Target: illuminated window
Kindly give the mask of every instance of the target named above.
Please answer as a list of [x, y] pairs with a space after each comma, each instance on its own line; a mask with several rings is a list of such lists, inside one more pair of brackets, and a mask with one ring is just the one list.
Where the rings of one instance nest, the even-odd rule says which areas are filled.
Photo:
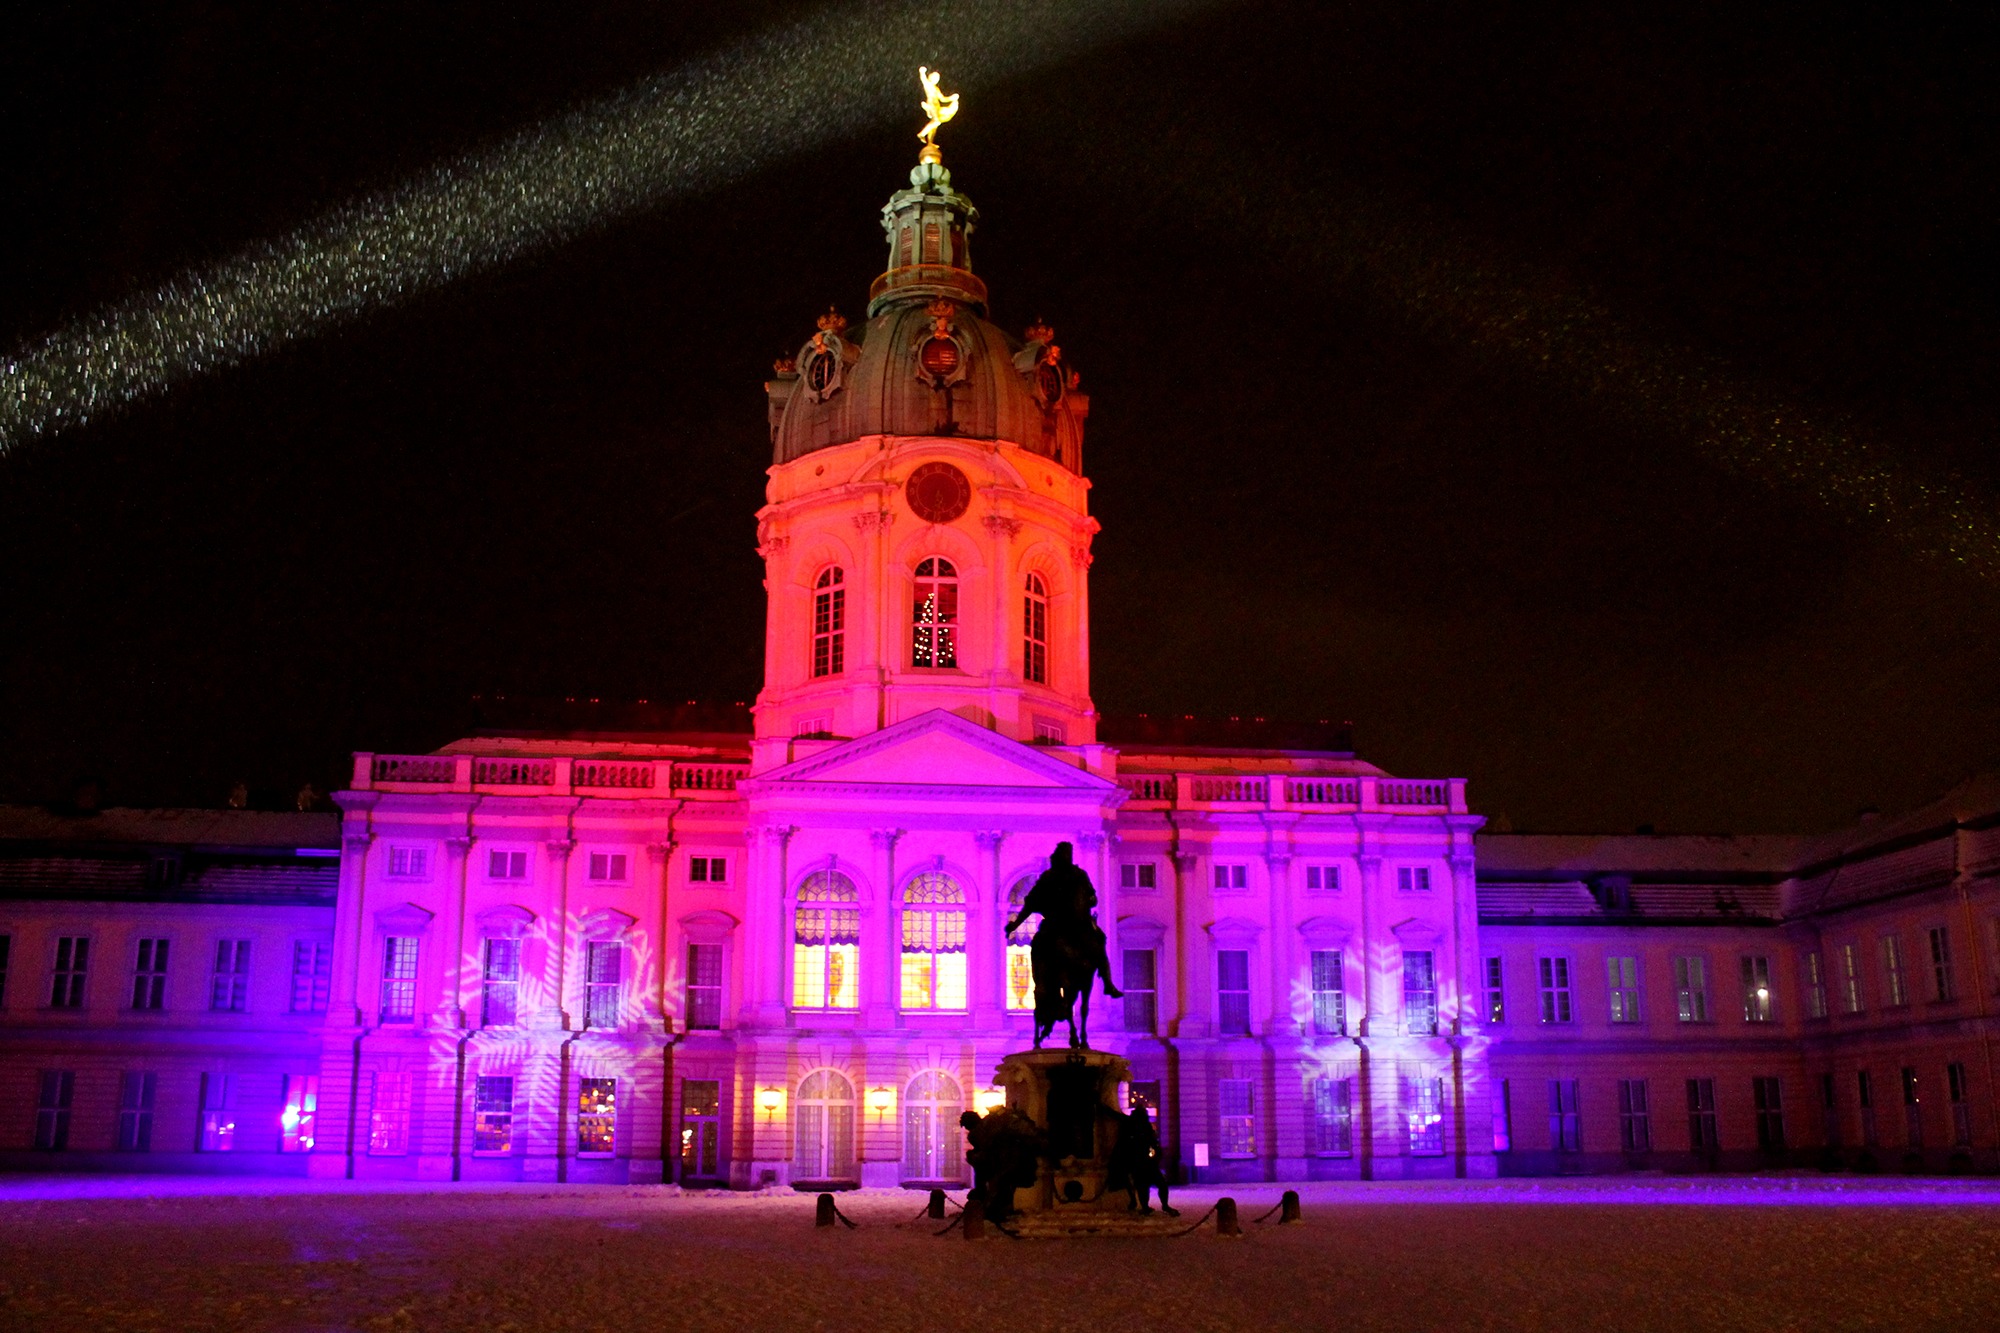
[[1493, 1136], [1493, 1145], [1495, 1153], [1511, 1151], [1512, 1130], [1511, 1111], [1511, 1093], [1510, 1080], [1500, 1079], [1494, 1084], [1491, 1104]]
[[389, 852], [389, 875], [398, 878], [424, 878], [427, 872], [427, 849], [411, 847], [392, 847]]
[[198, 1149], [207, 1152], [225, 1152], [234, 1150], [237, 1130], [237, 1106], [238, 1082], [233, 1073], [207, 1073], [202, 1076]]
[[1743, 991], [1744, 1018], [1746, 1022], [1765, 1023], [1772, 1021], [1774, 1012], [1769, 959], [1762, 956], [1744, 956], [1741, 960], [1741, 975]]
[[956, 633], [958, 618], [958, 582], [954, 566], [946, 560], [933, 557], [921, 561], [916, 572], [913, 607], [912, 666], [918, 668], [951, 668], [956, 666]]
[[715, 1030], [721, 1027], [723, 947], [720, 943], [693, 943], [688, 944], [686, 992], [684, 1009], [688, 1030]]
[[400, 1156], [406, 1152], [409, 1103], [409, 1076], [406, 1072], [377, 1070], [371, 1073], [369, 1154], [379, 1156]]
[[1685, 1081], [1689, 1124], [1690, 1150], [1699, 1153], [1713, 1153], [1720, 1147], [1713, 1078], [1691, 1078]]
[[1539, 986], [1541, 1009], [1541, 1021], [1545, 1024], [1567, 1024], [1573, 1020], [1573, 998], [1570, 976], [1570, 964], [1568, 958], [1544, 956], [1538, 959]]
[[1157, 886], [1157, 866], [1151, 862], [1128, 862], [1120, 866], [1120, 888], [1131, 891], [1154, 891]]
[[528, 874], [526, 850], [496, 850], [489, 851], [488, 876], [493, 880], [524, 880]]
[[1928, 935], [1932, 966], [1932, 999], [1939, 1001], [1949, 1001], [1955, 997], [1955, 986], [1947, 927], [1941, 926], [1930, 928]]
[[521, 941], [510, 936], [486, 939], [482, 981], [482, 1026], [509, 1026], [519, 1022], [518, 1000]]
[[414, 1021], [418, 940], [414, 937], [389, 937], [384, 940], [383, 965], [380, 1004], [382, 1023]]
[[1444, 1104], [1443, 1080], [1435, 1077], [1422, 1077], [1405, 1080], [1405, 1110], [1408, 1134], [1408, 1150], [1412, 1156], [1438, 1156], [1444, 1153], [1444, 1129], [1442, 1111]]
[[902, 918], [901, 972], [901, 1006], [907, 1010], [964, 1010], [967, 1002], [966, 921], [964, 890], [950, 877], [937, 871], [916, 875], [905, 888]]
[[476, 1154], [505, 1155], [512, 1151], [512, 1132], [514, 1117], [514, 1079], [510, 1076], [492, 1076], [482, 1075], [476, 1078], [474, 1105], [474, 1134], [473, 1149]]
[[1347, 1157], [1352, 1151], [1353, 1081], [1319, 1076], [1312, 1083], [1308, 1126], [1309, 1152], [1320, 1157]]
[[41, 1151], [61, 1151], [66, 1150], [74, 1090], [74, 1071], [45, 1070], [40, 1073], [35, 1129], [34, 1148]]
[[1640, 996], [1637, 957], [1610, 957], [1607, 961], [1607, 976], [1610, 1004], [1610, 1021], [1617, 1024], [1637, 1024], [1640, 1020]]
[[720, 1156], [719, 1149], [721, 1125], [719, 1080], [690, 1080], [682, 1082], [681, 1180], [714, 1180], [720, 1176]]
[[851, 1083], [836, 1071], [820, 1070], [808, 1075], [801, 1083], [796, 1101], [793, 1177], [796, 1181], [846, 1181], [854, 1178], [854, 1095]]
[[1861, 1013], [1864, 1005], [1857, 946], [1851, 943], [1840, 945], [1841, 979], [1841, 996], [1844, 1013], [1853, 1014]]
[[1708, 1022], [1708, 1002], [1704, 959], [1697, 956], [1680, 956], [1673, 959], [1676, 995], [1677, 1021], [1684, 1023]]
[[1780, 1083], [1777, 1077], [1753, 1077], [1752, 1082], [1757, 1144], [1760, 1149], [1768, 1151], [1781, 1151], [1786, 1145]]
[[1256, 1135], [1253, 1082], [1247, 1079], [1223, 1079], [1218, 1082], [1219, 1129], [1219, 1156], [1226, 1159], [1242, 1159], [1255, 1157], [1256, 1151]]
[[1888, 1007], [1898, 1007], [1906, 1005], [1908, 1001], [1899, 937], [1889, 934], [1879, 939], [1879, 950], [1882, 969], [1882, 985], [1884, 1004]]
[[120, 1151], [143, 1152], [150, 1151], [157, 1082], [157, 1075], [149, 1071], [124, 1071], [121, 1076], [117, 1145]]
[[311, 1152], [316, 1139], [317, 1075], [285, 1075], [284, 1098], [280, 1119], [281, 1133], [280, 1150], [284, 1152]]
[[964, 1109], [961, 1090], [955, 1079], [940, 1071], [928, 1071], [918, 1075], [908, 1084], [903, 1097], [904, 1142], [902, 1172], [905, 1181], [956, 1182], [963, 1176], [963, 1147], [965, 1135], [957, 1121]]
[[1048, 680], [1048, 602], [1046, 586], [1039, 574], [1029, 573], [1026, 579], [1024, 602], [1024, 648], [1023, 653], [1024, 677], [1028, 682], [1046, 684]]
[[1502, 956], [1489, 956], [1484, 961], [1484, 982], [1487, 1022], [1501, 1025], [1505, 1020], [1504, 989], [1504, 966]]
[[798, 1009], [851, 1010], [858, 1007], [858, 955], [859, 923], [858, 894], [852, 880], [837, 872], [821, 871], [810, 874], [801, 885], [795, 917], [793, 983], [793, 1006]]
[[1150, 1036], [1156, 1032], [1157, 1008], [1156, 955], [1152, 949], [1127, 949], [1122, 951], [1123, 1026], [1125, 1031]]
[[620, 853], [594, 852], [589, 855], [588, 878], [596, 882], [625, 882], [628, 876], [628, 859], [626, 854]]
[[819, 573], [815, 583], [813, 618], [812, 657], [812, 674], [815, 678], [843, 673], [844, 669], [844, 573], [839, 567], [829, 567]]
[[1343, 957], [1339, 950], [1314, 950], [1310, 957], [1310, 976], [1314, 1035], [1335, 1036], [1345, 1034], [1345, 1005]]
[[1550, 1079], [1548, 1083], [1550, 1148], [1557, 1153], [1576, 1153], [1581, 1151], [1580, 1135], [1579, 1082], [1574, 1079]]
[[240, 940], [218, 940], [211, 982], [211, 1010], [221, 1012], [242, 1012], [246, 1010], [251, 941]]
[[611, 1078], [582, 1078], [579, 1083], [577, 1127], [577, 1149], [579, 1156], [594, 1156], [607, 1157], [613, 1154], [616, 1112], [615, 1107], [616, 1080]]
[[1805, 960], [1806, 1000], [1806, 1010], [1809, 1018], [1824, 1019], [1828, 1016], [1827, 989], [1822, 955], [1817, 951], [1807, 953]]
[[1628, 1153], [1646, 1153], [1651, 1149], [1649, 1112], [1646, 1080], [1641, 1079], [1619, 1080], [1619, 1108], [1621, 1148]]
[[55, 965], [52, 979], [50, 1007], [57, 1009], [81, 1009], [84, 1003], [90, 939], [79, 936], [66, 936], [58, 938]]
[[141, 1011], [157, 1011], [164, 1008], [164, 989], [166, 981], [170, 941], [164, 938], [148, 938], [139, 940], [136, 961], [131, 1008]]
[[1437, 993], [1433, 952], [1427, 951], [1406, 951], [1402, 955], [1402, 970], [1405, 1031], [1409, 1034], [1435, 1034], [1437, 1030]]
[[322, 1013], [327, 1011], [330, 993], [332, 950], [331, 941], [296, 941], [295, 945], [291, 984], [290, 1011], [296, 1013]]
[[[1005, 1005], [1007, 1009], [1014, 1011], [1031, 1011], [1034, 1004], [1031, 944], [1040, 916], [1031, 916], [1006, 937]], [[1016, 883], [1010, 893], [1007, 919], [1012, 920], [1019, 912], [1021, 905], [1034, 882], [1033, 877], [1024, 877]]]
[[586, 944], [585, 971], [586, 993], [586, 1026], [594, 1029], [615, 1028], [622, 1024], [624, 995], [623, 975], [624, 945], [615, 941], [593, 941]]
[[1216, 953], [1219, 1033], [1225, 1036], [1247, 1036], [1250, 1032], [1251, 1006], [1248, 951], [1224, 949]]

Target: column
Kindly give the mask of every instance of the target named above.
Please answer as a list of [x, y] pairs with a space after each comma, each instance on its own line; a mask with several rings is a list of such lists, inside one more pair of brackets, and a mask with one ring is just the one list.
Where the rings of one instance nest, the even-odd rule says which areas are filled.
[[[1358, 945], [1362, 979], [1359, 1012], [1354, 1028], [1358, 1057], [1356, 1100], [1359, 1169], [1362, 1180], [1374, 1179], [1376, 1125], [1394, 1126], [1393, 1108], [1388, 1120], [1378, 1116], [1375, 1099], [1375, 1056], [1372, 1047], [1378, 1001], [1377, 988], [1381, 983], [1372, 936], [1372, 922], [1378, 913], [1376, 901], [1381, 877], [1381, 855], [1367, 853], [1368, 839], [1364, 831], [1362, 844], [1364, 852], [1357, 858], [1360, 870], [1360, 925]], [[1390, 1072], [1391, 1096], [1395, 1095], [1393, 1061]]]
[[467, 896], [470, 858], [474, 840], [470, 835], [444, 839], [453, 889], [447, 891], [449, 919], [442, 923], [437, 936], [441, 950], [451, 950], [444, 961], [450, 969], [440, 990], [440, 1004], [437, 1016], [439, 1026], [455, 1030], [467, 1027], [465, 1008], [466, 975], [469, 968], [475, 977], [481, 976], [483, 960], [467, 954]]
[[553, 839], [546, 843], [555, 890], [553, 915], [555, 927], [549, 978], [551, 1005], [536, 1017], [536, 1027], [566, 1029], [571, 1028], [570, 985], [572, 970], [569, 957], [571, 945], [568, 903], [569, 899], [569, 862], [575, 843], [568, 839]]
[[[676, 971], [676, 960], [671, 952], [677, 940], [671, 917], [669, 887], [674, 842], [670, 835], [666, 841], [647, 843], [645, 851], [657, 877], [656, 901], [658, 913], [653, 935], [657, 960], [658, 984], [646, 1000], [645, 1022], [670, 1035], [685, 1028], [684, 1017], [678, 1025], [673, 1017], [677, 1011], [670, 990]], [[726, 966], [725, 975], [734, 980], [736, 966]]]

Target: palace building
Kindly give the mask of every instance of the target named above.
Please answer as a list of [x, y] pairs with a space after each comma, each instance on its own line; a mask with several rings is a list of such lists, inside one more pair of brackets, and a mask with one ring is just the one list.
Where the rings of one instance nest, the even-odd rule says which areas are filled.
[[1103, 721], [1090, 695], [1088, 399], [1051, 329], [996, 324], [968, 253], [978, 214], [931, 148], [882, 212], [889, 258], [858, 324], [830, 312], [766, 385], [773, 460], [756, 530], [767, 602], [764, 677], [748, 729], [488, 730], [424, 755], [359, 754], [337, 817], [130, 811], [64, 818], [18, 808], [0, 819], [0, 1160], [10, 1165], [293, 1170], [334, 1177], [835, 1185], [955, 1184], [965, 1180], [959, 1112], [994, 1103], [993, 1070], [1032, 1039], [1026, 936], [1003, 926], [1060, 841], [1092, 876], [1123, 999], [1094, 998], [1090, 1044], [1124, 1055], [1179, 1173], [1207, 1180], [1371, 1179], [1809, 1163], [1936, 1169], [2000, 1166], [1992, 1045], [2000, 944], [2000, 782], [1975, 781], [1922, 812], [1819, 837], [1484, 835], [1461, 778], [1395, 777], [1353, 755], [1339, 731]]

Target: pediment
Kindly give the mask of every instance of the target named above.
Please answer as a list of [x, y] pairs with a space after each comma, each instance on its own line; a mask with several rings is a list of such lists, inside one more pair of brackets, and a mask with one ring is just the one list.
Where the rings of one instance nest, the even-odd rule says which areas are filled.
[[1111, 792], [1117, 786], [1039, 748], [1013, 741], [954, 714], [935, 709], [865, 737], [823, 750], [809, 757], [760, 775], [746, 786], [806, 784], [892, 786], [992, 787]]

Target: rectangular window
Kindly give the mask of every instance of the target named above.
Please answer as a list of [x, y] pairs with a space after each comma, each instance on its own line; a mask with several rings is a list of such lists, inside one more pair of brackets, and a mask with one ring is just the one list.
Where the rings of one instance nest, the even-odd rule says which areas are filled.
[[1552, 1150], [1561, 1153], [1576, 1153], [1581, 1151], [1580, 1138], [1579, 1083], [1574, 1079], [1553, 1079], [1548, 1081], [1550, 1142]]
[[1932, 999], [1939, 1001], [1948, 1001], [1955, 997], [1955, 983], [1947, 928], [1943, 926], [1930, 928], [1928, 934], [1932, 973]]
[[285, 1075], [283, 1101], [280, 1120], [280, 1152], [312, 1152], [316, 1139], [317, 1086], [319, 1076], [311, 1074]]
[[1157, 1080], [1134, 1080], [1127, 1085], [1127, 1111], [1138, 1105], [1144, 1105], [1148, 1110], [1150, 1117], [1157, 1127], [1163, 1105], [1161, 1083]]
[[1760, 1150], [1775, 1152], [1785, 1148], [1785, 1137], [1780, 1082], [1777, 1077], [1753, 1077], [1753, 1101], [1755, 1110], [1757, 1143]]
[[577, 1149], [579, 1156], [609, 1157], [613, 1154], [615, 1126], [615, 1078], [583, 1078], [579, 1083], [577, 1129], [578, 1136]]
[[1647, 1082], [1642, 1079], [1619, 1080], [1619, 1105], [1621, 1148], [1627, 1153], [1647, 1153], [1651, 1149]]
[[1120, 866], [1120, 889], [1135, 891], [1154, 891], [1157, 887], [1157, 868], [1154, 862], [1128, 862]]
[[1048, 603], [1045, 593], [1045, 586], [1038, 575], [1029, 574], [1023, 604], [1023, 675], [1029, 683], [1047, 684], [1048, 679]]
[[1705, 969], [1705, 960], [1697, 956], [1681, 956], [1673, 958], [1678, 1022], [1696, 1023], [1709, 1021]]
[[698, 857], [690, 857], [689, 868], [689, 879], [691, 883], [720, 884], [727, 882], [727, 859], [723, 857]]
[[1837, 1107], [1835, 1074], [1828, 1072], [1820, 1075], [1820, 1092], [1825, 1145], [1830, 1148], [1838, 1148], [1841, 1144], [1842, 1136]]
[[1690, 1149], [1697, 1153], [1713, 1153], [1719, 1149], [1718, 1125], [1713, 1078], [1691, 1078], [1686, 1080], [1686, 1091], [1689, 1127]]
[[683, 1081], [681, 1143], [680, 1148], [681, 1180], [713, 1180], [720, 1176], [720, 1082], [716, 1080], [688, 1080]]
[[1864, 1005], [1857, 946], [1851, 942], [1840, 946], [1841, 980], [1841, 993], [1843, 1012], [1850, 1014], [1862, 1013]]
[[139, 941], [135, 968], [131, 1008], [137, 1011], [161, 1011], [164, 1007], [164, 998], [170, 942], [164, 938], [147, 938]]
[[202, 1076], [199, 1150], [206, 1152], [232, 1152], [236, 1146], [238, 1081], [234, 1073], [207, 1073]]
[[389, 876], [400, 878], [424, 878], [427, 872], [428, 857], [427, 849], [411, 847], [392, 847], [389, 852]]
[[1857, 1091], [1861, 1138], [1864, 1147], [1871, 1148], [1878, 1146], [1879, 1138], [1874, 1106], [1872, 1098], [1872, 1081], [1870, 1072], [1864, 1069], [1857, 1071]]
[[1538, 969], [1541, 1010], [1541, 1022], [1545, 1024], [1566, 1024], [1572, 1021], [1572, 994], [1570, 978], [1570, 964], [1568, 958], [1543, 956], [1538, 959]]
[[1436, 1156], [1444, 1153], [1444, 1129], [1442, 1112], [1444, 1103], [1443, 1080], [1435, 1077], [1417, 1077], [1405, 1081], [1405, 1100], [1409, 1153], [1414, 1156]]
[[1218, 864], [1213, 865], [1213, 889], [1224, 892], [1247, 889], [1247, 864]]
[[1607, 975], [1610, 1005], [1610, 1021], [1615, 1024], [1637, 1024], [1640, 1020], [1640, 993], [1638, 975], [1638, 958], [1631, 956], [1618, 956], [1607, 959]]
[[835, 566], [821, 572], [815, 583], [813, 624], [812, 675], [816, 678], [840, 674], [844, 669], [844, 640], [845, 594], [843, 571]]
[[1828, 1015], [1828, 1000], [1822, 955], [1817, 950], [1806, 954], [1805, 965], [1806, 987], [1806, 1006], [1808, 1017], [1814, 1019], [1825, 1019]]
[[1152, 1036], [1156, 1032], [1157, 1016], [1157, 984], [1155, 951], [1149, 949], [1127, 949], [1122, 951], [1122, 978], [1124, 1031]]
[[11, 936], [6, 934], [0, 934], [0, 1009], [4, 1009], [7, 976], [11, 951]]
[[400, 1071], [373, 1071], [371, 1077], [371, 1109], [369, 1154], [380, 1156], [400, 1156], [406, 1152], [409, 1103], [409, 1075]]
[[1222, 950], [1217, 953], [1219, 1030], [1222, 1035], [1248, 1035], [1250, 1031], [1250, 1005], [1249, 952], [1242, 950]]
[[1745, 1023], [1767, 1023], [1772, 1021], [1774, 1011], [1769, 959], [1764, 956], [1745, 956], [1740, 959], [1743, 994], [1743, 1010]]
[[623, 1022], [623, 944], [599, 941], [587, 944], [586, 1001], [586, 1026], [592, 1028], [615, 1028]]
[[289, 1011], [296, 1013], [324, 1013], [328, 1008], [330, 993], [332, 950], [331, 941], [295, 941]]
[[1908, 1002], [1899, 937], [1891, 934], [1879, 939], [1879, 953], [1882, 970], [1882, 982], [1883, 1002], [1886, 1007], [1902, 1007]]
[[58, 939], [51, 990], [50, 1007], [57, 1009], [78, 1009], [83, 1008], [90, 939], [80, 936], [66, 936]]
[[1485, 957], [1483, 966], [1486, 1018], [1490, 1024], [1503, 1024], [1505, 1020], [1504, 987], [1504, 967], [1502, 958], [1496, 955]]
[[512, 1152], [512, 1142], [514, 1079], [510, 1076], [494, 1076], [482, 1075], [476, 1078], [474, 1113], [474, 1152], [479, 1154], [502, 1155]]
[[495, 849], [489, 851], [488, 872], [489, 878], [496, 880], [525, 880], [528, 873], [526, 850], [505, 850]]
[[1403, 1002], [1406, 1034], [1435, 1034], [1437, 1030], [1437, 995], [1433, 952], [1428, 951], [1405, 951], [1402, 956]]
[[1923, 1147], [1923, 1133], [1918, 1076], [1913, 1067], [1901, 1067], [1901, 1087], [1905, 1113], [1907, 1146], [1914, 1151]]
[[380, 998], [380, 1018], [383, 1023], [414, 1021], [418, 948], [416, 937], [387, 937], [384, 942], [382, 980]]
[[66, 1150], [74, 1090], [74, 1071], [43, 1070], [40, 1074], [34, 1141], [34, 1148], [41, 1151], [61, 1151]]
[[1220, 1157], [1227, 1159], [1242, 1159], [1255, 1157], [1256, 1147], [1253, 1082], [1246, 1079], [1224, 1079], [1219, 1081], [1220, 1135]]
[[1352, 1126], [1353, 1080], [1319, 1077], [1313, 1080], [1309, 1132], [1309, 1152], [1322, 1157], [1347, 1157], [1352, 1153]]
[[1405, 866], [1398, 868], [1398, 889], [1403, 892], [1428, 892], [1431, 886], [1429, 867], [1418, 867]]
[[482, 975], [482, 1026], [510, 1026], [519, 1022], [518, 996], [519, 990], [521, 940], [510, 937], [494, 937], [486, 939]]
[[247, 1009], [250, 951], [250, 940], [218, 940], [211, 983], [211, 1010], [219, 1012], [243, 1012]]
[[1961, 1063], [1954, 1062], [1947, 1065], [1947, 1080], [1953, 1124], [1953, 1142], [1955, 1148], [1970, 1148], [1972, 1144], [1971, 1109], [1969, 1099], [1969, 1087], [1965, 1066]]
[[1306, 888], [1311, 892], [1333, 893], [1338, 892], [1340, 886], [1339, 869], [1338, 865], [1309, 865], [1306, 869]]
[[1324, 1036], [1345, 1035], [1344, 965], [1341, 952], [1337, 950], [1316, 950], [1311, 952], [1310, 961], [1314, 1034]]
[[597, 882], [624, 882], [627, 878], [628, 855], [621, 853], [592, 852], [589, 857], [588, 872], [589, 880]]
[[124, 1071], [121, 1076], [117, 1146], [120, 1151], [137, 1152], [150, 1151], [157, 1078], [153, 1071]]
[[701, 943], [691, 942], [688, 947], [687, 970], [687, 986], [685, 1008], [688, 1030], [718, 1030], [721, 1026], [723, 999], [722, 979], [723, 949], [721, 943]]
[[1494, 1152], [1511, 1152], [1511, 1097], [1510, 1080], [1502, 1079], [1495, 1084], [1492, 1101], [1493, 1133]]

